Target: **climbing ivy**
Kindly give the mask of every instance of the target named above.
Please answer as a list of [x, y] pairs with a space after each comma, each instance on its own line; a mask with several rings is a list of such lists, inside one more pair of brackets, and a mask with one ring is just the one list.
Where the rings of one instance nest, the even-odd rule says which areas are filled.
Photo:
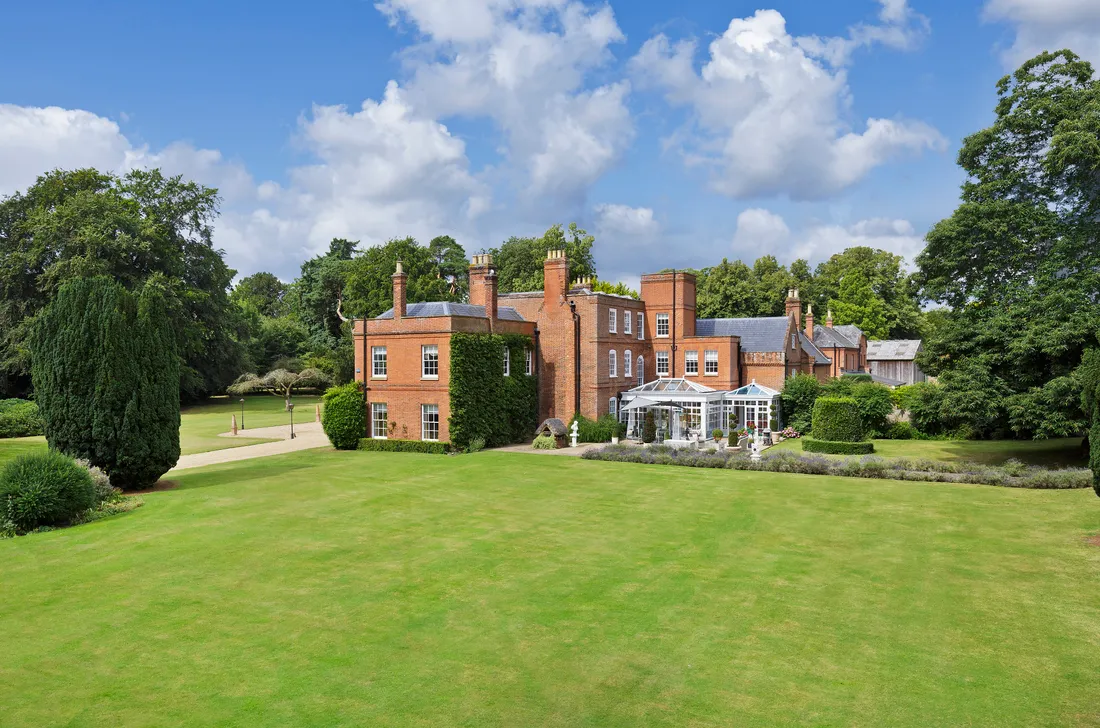
[[[451, 411], [449, 421], [451, 441], [455, 448], [466, 448], [474, 439], [481, 438], [491, 447], [527, 441], [533, 436], [537, 424], [537, 377], [525, 374], [525, 351], [534, 349], [532, 337], [516, 334], [477, 334], [455, 333], [451, 338], [449, 391]], [[510, 352], [510, 374], [504, 377], [504, 351]]]

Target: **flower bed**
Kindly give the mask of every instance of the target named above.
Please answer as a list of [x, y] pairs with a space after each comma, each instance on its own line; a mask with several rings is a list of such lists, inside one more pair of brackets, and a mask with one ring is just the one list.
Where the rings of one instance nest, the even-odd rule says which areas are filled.
[[581, 457], [590, 460], [755, 471], [796, 473], [931, 482], [966, 483], [1030, 489], [1080, 489], [1092, 487], [1092, 472], [1086, 469], [1050, 469], [1024, 465], [1016, 461], [1010, 461], [1001, 466], [988, 466], [962, 462], [958, 463], [908, 458], [886, 459], [874, 456], [839, 459], [783, 451], [770, 453], [755, 461], [739, 450], [701, 451], [660, 446], [636, 447], [619, 445], [585, 451]]

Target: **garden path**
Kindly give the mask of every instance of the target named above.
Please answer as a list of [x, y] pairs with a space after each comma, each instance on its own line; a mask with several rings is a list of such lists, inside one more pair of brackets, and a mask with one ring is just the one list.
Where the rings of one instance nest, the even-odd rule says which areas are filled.
[[[330, 444], [319, 422], [309, 422], [294, 426], [295, 439], [289, 439], [290, 427], [287, 425], [239, 430], [237, 437], [270, 439], [279, 438], [278, 442], [273, 442], [181, 456], [177, 464], [171, 472], [187, 469], [282, 454], [296, 451], [326, 447]], [[234, 437], [228, 432], [219, 436]]]

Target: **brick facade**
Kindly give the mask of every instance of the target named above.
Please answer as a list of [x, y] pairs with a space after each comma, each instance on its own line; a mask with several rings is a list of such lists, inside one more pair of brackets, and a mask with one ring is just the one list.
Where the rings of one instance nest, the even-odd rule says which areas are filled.
[[[608, 414], [618, 394], [659, 376], [685, 377], [717, 390], [733, 390], [753, 381], [780, 390], [786, 378], [803, 371], [820, 377], [837, 366], [818, 362], [799, 341], [802, 313], [796, 290], [788, 296], [786, 317], [759, 320], [725, 319], [699, 322], [696, 317], [696, 281], [692, 273], [676, 272], [645, 275], [641, 281], [640, 300], [592, 291], [592, 281], [572, 281], [564, 251], [550, 251], [544, 265], [543, 291], [499, 295], [491, 256], [475, 256], [470, 269], [470, 304], [406, 304], [405, 277], [399, 265], [394, 277], [394, 309], [375, 319], [354, 322], [356, 379], [367, 383], [368, 419], [375, 403], [387, 405], [388, 431], [371, 435], [421, 440], [421, 407], [426, 404], [439, 407], [439, 440], [448, 441], [450, 336], [456, 332], [508, 332], [535, 337], [534, 365], [539, 379], [539, 420], [554, 417], [567, 421], [578, 411], [592, 419]], [[748, 352], [737, 334], [699, 334], [696, 328], [706, 322], [710, 331], [756, 321], [766, 323], [771, 335], [763, 351], [759, 339]], [[423, 346], [438, 347], [438, 377], [423, 377]], [[387, 370], [384, 378], [372, 376], [372, 347], [386, 348]], [[526, 362], [513, 354], [512, 370], [522, 374]], [[668, 373], [658, 373], [658, 358], [668, 363]], [[812, 312], [807, 312], [807, 334], [813, 333]], [[836, 352], [847, 367], [849, 352]]]

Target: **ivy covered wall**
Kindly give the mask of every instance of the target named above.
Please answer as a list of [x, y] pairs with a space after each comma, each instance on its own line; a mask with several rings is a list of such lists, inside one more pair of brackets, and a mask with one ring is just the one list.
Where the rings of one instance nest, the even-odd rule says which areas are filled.
[[[533, 438], [537, 422], [537, 376], [525, 374], [525, 350], [534, 351], [533, 338], [518, 334], [478, 334], [454, 333], [451, 339], [449, 392], [451, 412], [449, 422], [451, 442], [456, 448], [465, 448], [473, 439], [482, 438], [488, 447], [524, 442]], [[504, 376], [504, 353], [507, 349], [510, 353], [510, 376]]]

